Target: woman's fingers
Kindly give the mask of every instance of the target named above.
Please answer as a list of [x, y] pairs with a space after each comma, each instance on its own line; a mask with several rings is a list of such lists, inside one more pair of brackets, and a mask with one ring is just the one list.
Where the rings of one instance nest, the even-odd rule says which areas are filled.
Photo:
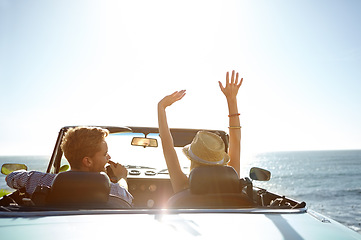
[[226, 84], [225, 88], [226, 87], [229, 85], [233, 85], [233, 84], [241, 86], [240, 85], [240, 84], [243, 79], [243, 77], [239, 83], [239, 73], [237, 72], [234, 71], [236, 70], [232, 70], [231, 80], [230, 78], [229, 80], [229, 72], [226, 73]]
[[178, 92], [177, 95], [177, 101], [183, 98], [185, 95], [186, 90], [182, 90]]
[[226, 75], [226, 88], [228, 86], [229, 82], [229, 72], [227, 72]]
[[243, 79], [242, 77], [241, 79], [238, 85], [237, 84], [238, 88], [242, 85]]
[[180, 91], [176, 91], [170, 95], [169, 95], [171, 103], [171, 104], [183, 98], [185, 95], [186, 90], [182, 90]]
[[231, 79], [231, 84], [234, 84], [234, 77], [235, 71], [233, 69]]
[[222, 85], [221, 81], [218, 81], [221, 91], [223, 92], [224, 90], [223, 83]]

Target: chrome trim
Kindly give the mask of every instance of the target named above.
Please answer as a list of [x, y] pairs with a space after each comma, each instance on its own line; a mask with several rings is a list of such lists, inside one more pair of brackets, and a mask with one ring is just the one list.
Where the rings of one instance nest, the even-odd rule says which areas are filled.
[[273, 214], [299, 214], [307, 212], [307, 208], [293, 209], [273, 209], [253, 208], [248, 209], [122, 209], [110, 210], [106, 209], [104, 210], [100, 209], [90, 210], [72, 210], [58, 211], [54, 210], [46, 211], [20, 212], [14, 211], [0, 212], [0, 218], [19, 217], [35, 217], [56, 216], [79, 215], [88, 215], [111, 214], [171, 214], [202, 214], [206, 213], [215, 214]]

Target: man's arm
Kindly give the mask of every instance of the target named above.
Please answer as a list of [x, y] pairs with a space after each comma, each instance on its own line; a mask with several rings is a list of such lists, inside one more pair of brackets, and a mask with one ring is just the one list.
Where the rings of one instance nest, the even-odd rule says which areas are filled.
[[126, 201], [130, 204], [132, 204], [133, 198], [133, 196], [123, 187], [118, 183], [111, 183], [110, 194], [117, 196], [125, 200]]
[[45, 186], [49, 186], [49, 188], [52, 184], [53, 179], [55, 178], [56, 174], [45, 173], [37, 171], [32, 171], [18, 170], [20, 171], [15, 171], [6, 176], [6, 181], [8, 186], [15, 189], [20, 189], [25, 187], [26, 192], [30, 194], [31, 195], [35, 191], [36, 187], [40, 185]]
[[112, 183], [116, 183], [120, 185], [122, 187], [128, 190], [127, 178], [128, 172], [126, 168], [122, 165], [109, 160], [109, 166], [111, 170], [112, 174], [109, 174], [109, 173], [107, 168], [108, 177], [109, 176]]
[[[132, 204], [133, 198], [133, 197], [128, 191], [127, 176], [128, 172], [126, 168], [122, 165], [118, 163], [112, 162], [114, 161], [109, 161], [109, 169], [110, 167], [112, 173], [110, 177], [111, 183], [110, 194], [117, 196], [123, 199], [129, 203], [130, 204]], [[108, 168], [107, 171], [109, 171]]]

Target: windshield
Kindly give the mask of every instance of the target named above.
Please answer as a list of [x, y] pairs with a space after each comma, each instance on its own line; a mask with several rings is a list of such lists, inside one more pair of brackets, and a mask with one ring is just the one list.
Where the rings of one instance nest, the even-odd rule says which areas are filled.
[[[135, 146], [131, 144], [133, 137], [146, 137], [141, 133], [111, 133], [106, 139], [108, 146], [108, 152], [111, 157], [111, 161], [117, 162], [130, 168], [137, 167], [145, 167], [154, 168], [159, 171], [167, 169], [166, 163], [164, 157], [161, 144], [161, 141], [158, 133], [151, 133], [147, 135], [147, 139], [148, 138], [156, 139], [158, 143], [158, 147], [151, 147]], [[183, 171], [187, 174], [189, 173], [190, 162], [185, 156], [182, 151], [182, 147], [175, 147]], [[63, 155], [61, 166], [69, 164]]]

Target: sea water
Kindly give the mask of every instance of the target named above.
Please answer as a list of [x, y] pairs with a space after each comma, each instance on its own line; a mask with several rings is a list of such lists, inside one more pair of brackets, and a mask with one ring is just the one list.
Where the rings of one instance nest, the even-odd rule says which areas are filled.
[[[242, 156], [241, 160], [243, 164], [242, 170], [245, 174], [253, 166], [260, 167], [271, 171], [271, 180], [267, 182], [262, 182], [254, 181], [254, 185], [264, 188], [271, 192], [286, 196], [293, 199], [306, 202], [307, 207], [323, 214], [339, 222], [360, 233], [361, 233], [361, 150], [346, 150], [342, 151], [309, 151], [287, 152], [273, 152], [256, 154], [246, 159]], [[49, 156], [0, 156], [0, 164], [7, 163], [24, 163], [32, 170], [46, 171], [49, 160]], [[9, 190], [5, 182], [5, 175], [0, 175], [0, 188]]]
[[261, 167], [272, 172], [271, 180], [267, 182], [261, 182], [253, 181], [256, 186], [263, 187], [269, 191], [283, 195], [296, 200], [306, 202], [307, 207], [323, 214], [343, 224], [360, 233], [361, 233], [361, 150], [344, 150], [342, 151], [308, 151], [286, 152], [277, 152], [263, 153], [255, 155], [248, 163], [247, 169], [253, 166]]

